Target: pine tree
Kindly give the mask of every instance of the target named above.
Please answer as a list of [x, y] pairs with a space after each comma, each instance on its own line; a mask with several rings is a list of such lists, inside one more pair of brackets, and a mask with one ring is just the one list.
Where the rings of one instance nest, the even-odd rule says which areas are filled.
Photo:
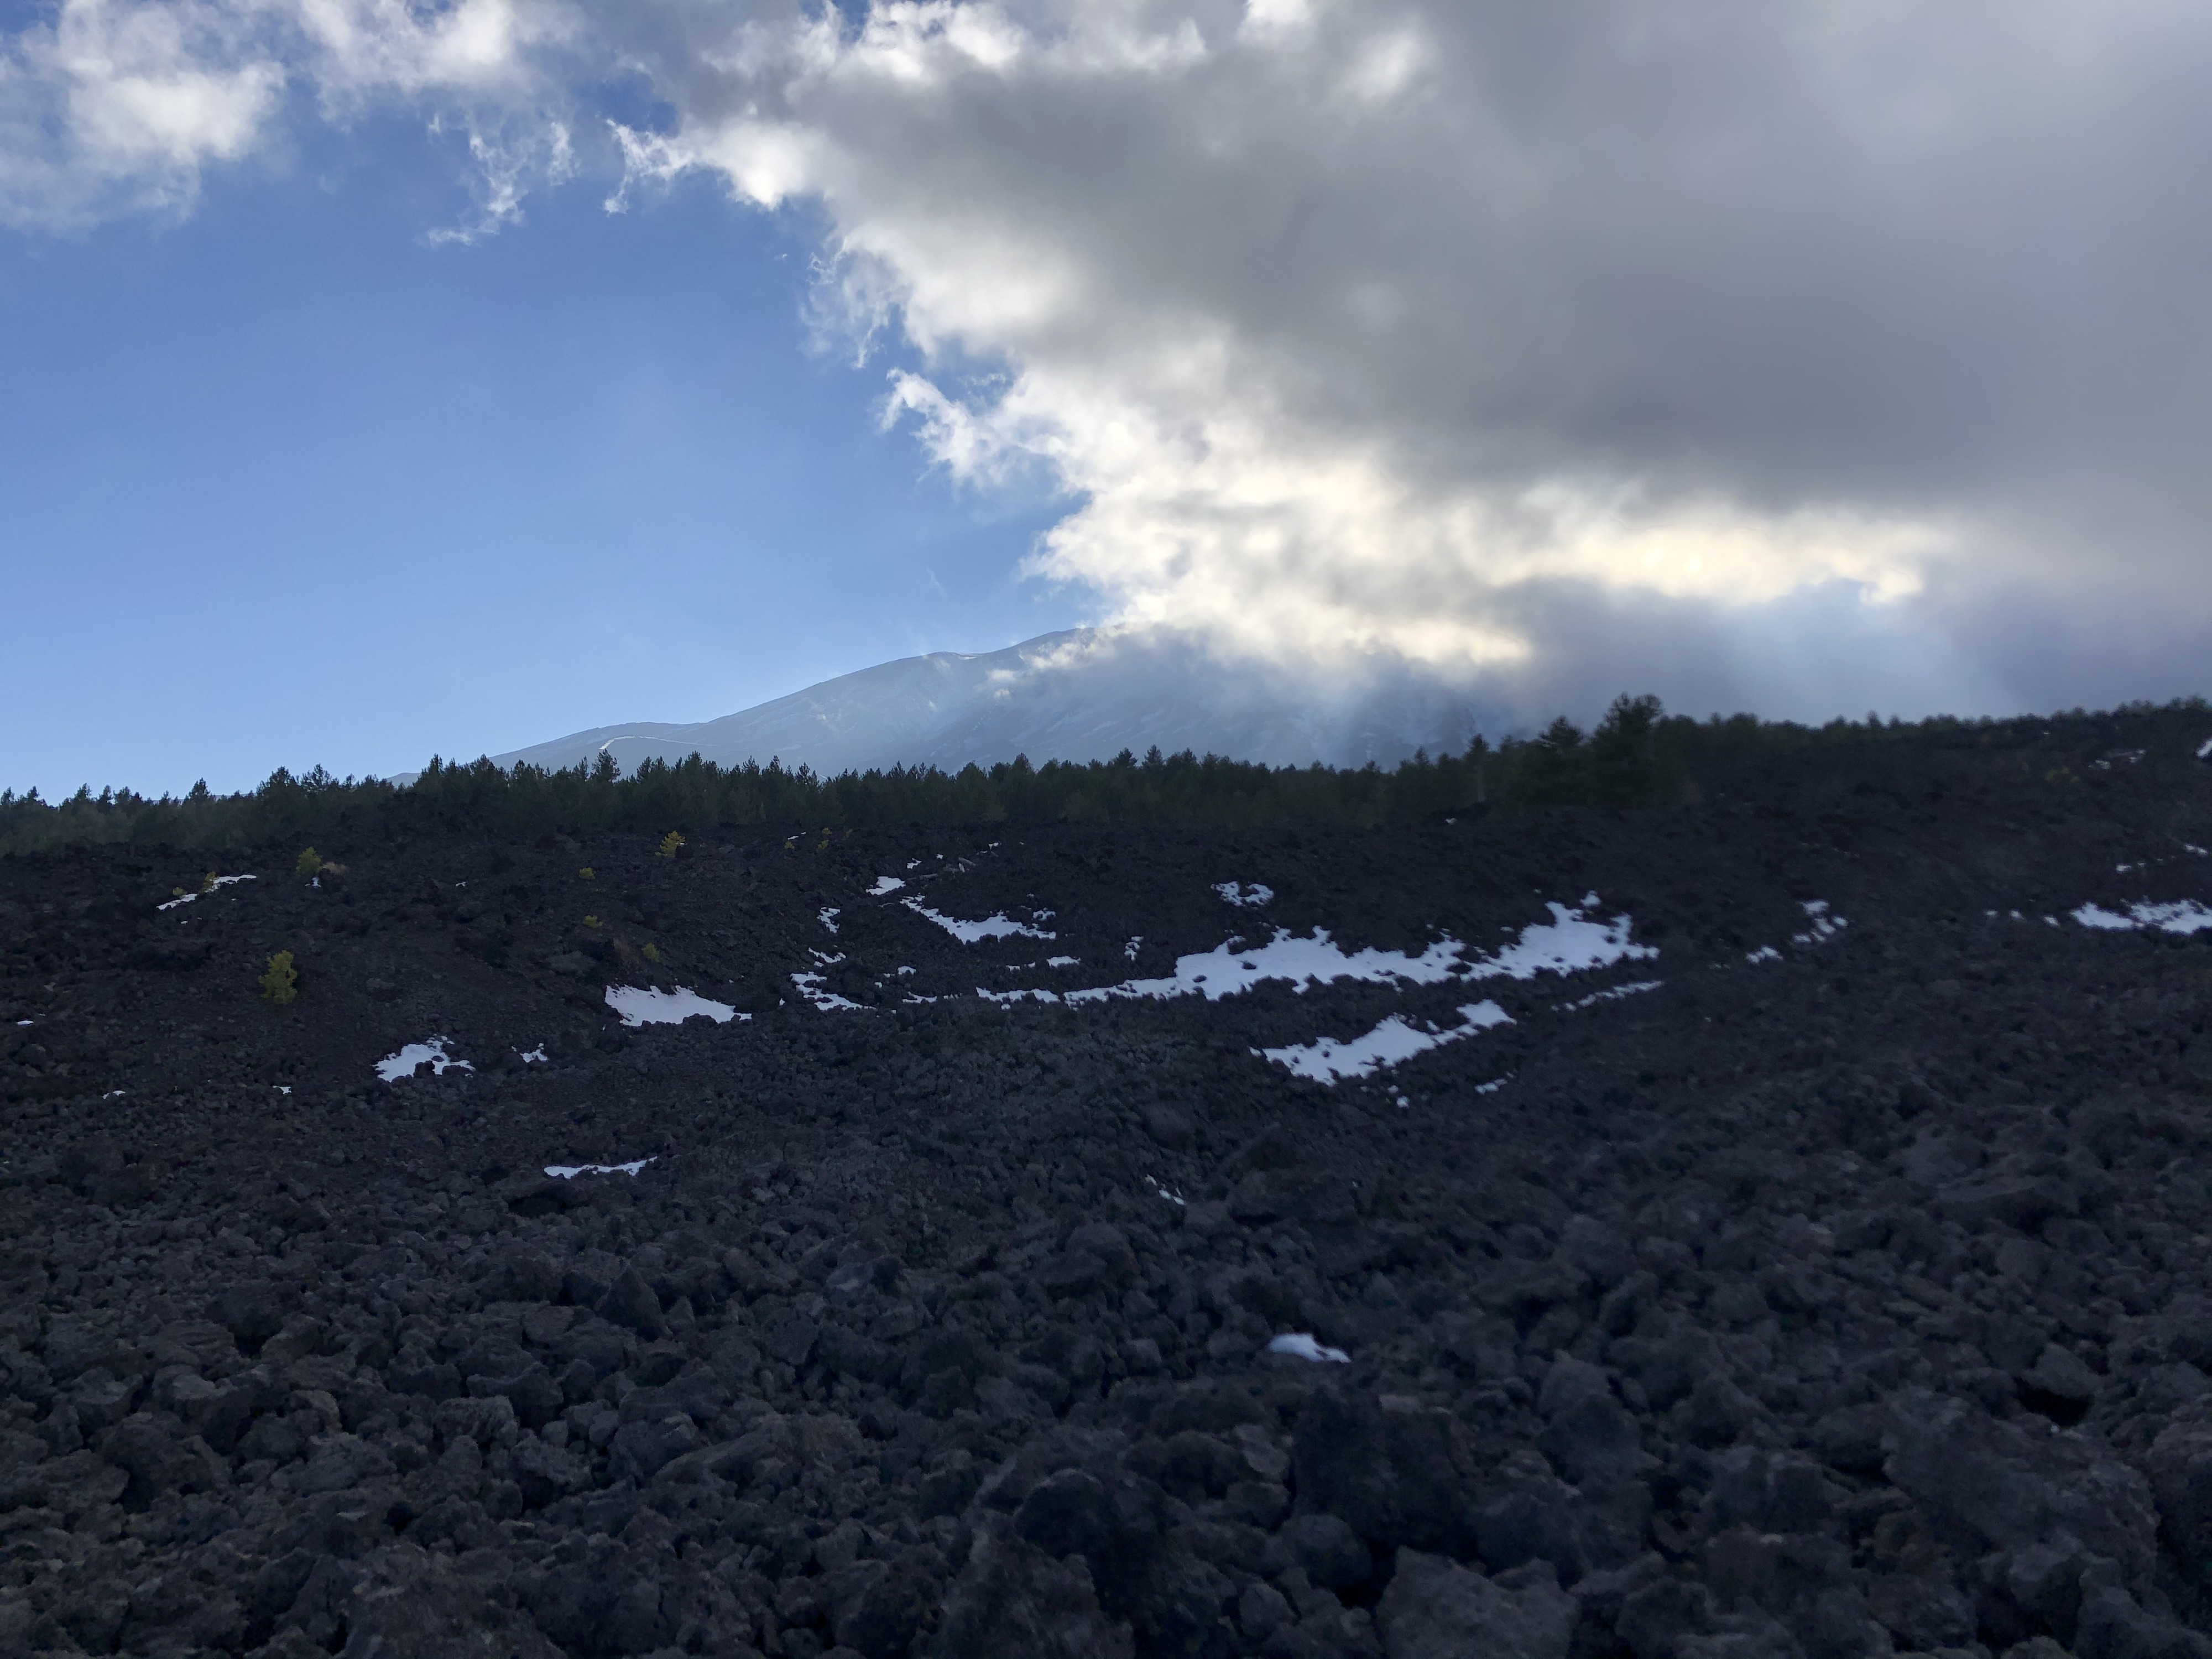
[[267, 967], [259, 981], [264, 997], [275, 1006], [287, 1006], [295, 1000], [298, 976], [292, 953], [288, 951], [278, 951], [268, 958]]

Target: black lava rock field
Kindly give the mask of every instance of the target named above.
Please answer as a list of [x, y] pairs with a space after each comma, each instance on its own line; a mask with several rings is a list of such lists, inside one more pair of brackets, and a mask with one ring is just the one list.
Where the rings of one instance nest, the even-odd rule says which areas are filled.
[[1969, 726], [1772, 762], [1667, 811], [1462, 814], [1407, 826], [1199, 831], [1072, 824], [489, 840], [457, 830], [299, 847], [223, 857], [110, 846], [0, 863], [0, 1653], [525, 1658], [1269, 1656], [1271, 1659], [1855, 1659], [1894, 1652], [2165, 1659], [2212, 1656], [2212, 821], [2211, 717], [2176, 708], [2067, 727]]

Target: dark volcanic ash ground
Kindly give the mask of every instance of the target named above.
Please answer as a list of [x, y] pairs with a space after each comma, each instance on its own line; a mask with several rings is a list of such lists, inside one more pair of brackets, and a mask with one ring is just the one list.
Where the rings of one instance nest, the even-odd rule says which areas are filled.
[[[1327, 1656], [1818, 1659], [1947, 1650], [2052, 1659], [2212, 1653], [2212, 724], [2175, 717], [2116, 723], [2109, 750], [1986, 731], [1798, 768], [1675, 811], [1208, 833], [1073, 827], [698, 836], [668, 860], [646, 839], [434, 836], [319, 848], [345, 870], [298, 878], [289, 845], [232, 860], [115, 848], [0, 864], [0, 1651], [282, 1656]], [[255, 981], [278, 949], [297, 957], [298, 1000], [271, 1006]]]

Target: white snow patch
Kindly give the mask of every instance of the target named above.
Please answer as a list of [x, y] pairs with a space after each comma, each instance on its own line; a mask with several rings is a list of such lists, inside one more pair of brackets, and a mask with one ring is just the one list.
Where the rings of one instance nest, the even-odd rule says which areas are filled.
[[1364, 1036], [1345, 1042], [1324, 1036], [1314, 1043], [1254, 1051], [1296, 1074], [1330, 1085], [1349, 1078], [1363, 1078], [1443, 1044], [1511, 1021], [1498, 1004], [1488, 1000], [1461, 1007], [1462, 1025], [1440, 1031], [1423, 1030], [1399, 1015], [1390, 1015]]
[[623, 986], [608, 986], [604, 997], [608, 1006], [621, 1016], [624, 1025], [634, 1028], [650, 1024], [679, 1024], [692, 1017], [705, 1017], [719, 1024], [728, 1024], [733, 1018], [750, 1020], [750, 1015], [738, 1015], [732, 1006], [702, 998], [691, 990], [680, 987], [672, 991]]
[[1658, 988], [1664, 981], [1654, 980], [1631, 982], [1597, 992], [1565, 1006], [1563, 1012], [1576, 1012], [1587, 1009], [1601, 1002], [1620, 1000]]
[[226, 885], [256, 879], [252, 874], [215, 878], [208, 888], [200, 892], [192, 892], [183, 894], [156, 906], [158, 911], [167, 911], [194, 902], [206, 892], [211, 892]]
[[1832, 915], [1827, 901], [1803, 901], [1802, 908], [1809, 921], [1809, 931], [1793, 936], [1793, 942], [1801, 945], [1809, 945], [1832, 939], [1848, 924], [1844, 918]]
[[2212, 738], [2208, 738], [2196, 751], [2197, 758], [2200, 760], [2212, 760]]
[[838, 908], [832, 907], [824, 907], [819, 912], [818, 920], [824, 927], [834, 933], [839, 932], [836, 918], [842, 913]]
[[[1013, 921], [1000, 913], [973, 922], [946, 915], [923, 905], [918, 899], [910, 898], [903, 902], [907, 908], [940, 927], [964, 943], [975, 943], [983, 939], [1012, 936], [1048, 940], [1057, 938], [1054, 933]], [[1049, 919], [1053, 913], [1047, 911], [1035, 913], [1040, 919]]]
[[1510, 1079], [1510, 1073], [1507, 1076], [1498, 1078], [1476, 1086], [1474, 1091], [1477, 1094], [1490, 1094], [1501, 1091]]
[[1310, 984], [1350, 977], [1377, 983], [1399, 979], [1424, 984], [1442, 982], [1455, 971], [1455, 960], [1464, 947], [1447, 936], [1418, 957], [1370, 948], [1348, 954], [1331, 941], [1327, 929], [1317, 928], [1311, 939], [1296, 939], [1282, 929], [1267, 945], [1248, 949], [1234, 938], [1212, 951], [1180, 957], [1174, 975], [1073, 991], [1066, 998], [1072, 1004], [1117, 997], [1165, 999], [1202, 994], [1211, 1001], [1241, 994], [1267, 980], [1288, 981], [1302, 993]]
[[1056, 969], [1077, 965], [1080, 959], [1072, 956], [1055, 956], [1047, 959], [1046, 966]]
[[1009, 1005], [1026, 1000], [1056, 1004], [1061, 1001], [1060, 994], [1047, 989], [1024, 988], [996, 993], [978, 987], [976, 994], [982, 1000], [1001, 1005]]
[[118, 1089], [103, 1094], [100, 1098], [106, 1100], [120, 1097], [129, 1092], [125, 1090]]
[[1656, 948], [1631, 943], [1632, 919], [1624, 913], [1607, 923], [1591, 919], [1585, 911], [1598, 902], [1595, 894], [1585, 896], [1583, 908], [1573, 908], [1553, 902], [1547, 904], [1555, 920], [1524, 928], [1516, 945], [1466, 969], [1466, 977], [1475, 981], [1501, 975], [1525, 981], [1543, 971], [1564, 975], [1609, 966], [1622, 961], [1653, 959], [1660, 954]]
[[2081, 926], [2094, 929], [2124, 931], [2131, 930], [2137, 925], [2131, 916], [2106, 910], [2094, 902], [2083, 904], [2072, 913], [2073, 919]]
[[2118, 931], [2148, 929], [2185, 936], [2212, 928], [2212, 912], [2195, 900], [2182, 900], [2161, 904], [2147, 901], [2132, 905], [2125, 914], [2114, 913], [2094, 903], [2086, 903], [2071, 914], [2078, 924], [2093, 929]]
[[524, 1064], [550, 1063], [542, 1043], [532, 1051], [520, 1053], [519, 1057]]
[[1349, 1363], [1351, 1356], [1344, 1350], [1320, 1344], [1310, 1333], [1288, 1333], [1274, 1336], [1267, 1345], [1267, 1352], [1290, 1355], [1316, 1363]]
[[1125, 960], [1133, 961], [1137, 959], [1143, 936], [1134, 936], [1128, 940], [1124, 949]]
[[870, 896], [881, 896], [903, 889], [906, 884], [902, 878], [887, 875], [878, 877], [873, 886], [867, 890]]
[[1212, 889], [1225, 902], [1242, 908], [1260, 908], [1270, 902], [1274, 896], [1273, 890], [1262, 884], [1253, 884], [1248, 887], [1234, 882], [1216, 884]]
[[2201, 857], [2212, 856], [2204, 848], [2184, 842], [2181, 844], [2185, 851], [2195, 856]]
[[635, 1177], [647, 1164], [655, 1160], [652, 1157], [619, 1164], [585, 1164], [571, 1166], [544, 1166], [544, 1174], [549, 1177], [565, 1180], [573, 1179], [580, 1175], [601, 1175], [623, 1174]]
[[1187, 1207], [1187, 1200], [1180, 1193], [1165, 1186], [1149, 1175], [1143, 1178], [1160, 1197], [1179, 1206]]
[[448, 1067], [473, 1072], [473, 1065], [447, 1054], [444, 1046], [451, 1040], [441, 1035], [424, 1043], [411, 1043], [376, 1063], [375, 1069], [380, 1079], [389, 1084], [412, 1075], [416, 1067], [426, 1061], [431, 1064], [434, 1075], [441, 1075]]
[[[1396, 981], [1432, 985], [1456, 975], [1476, 981], [1501, 976], [1526, 981], [1540, 973], [1570, 974], [1658, 956], [1657, 950], [1631, 942], [1632, 919], [1624, 914], [1607, 922], [1592, 920], [1581, 910], [1553, 902], [1553, 921], [1524, 927], [1516, 941], [1495, 955], [1462, 967], [1458, 961], [1466, 946], [1446, 934], [1418, 956], [1370, 948], [1348, 953], [1332, 941], [1328, 929], [1317, 927], [1310, 939], [1297, 939], [1282, 928], [1265, 945], [1249, 948], [1234, 938], [1212, 951], [1180, 957], [1173, 975], [1068, 992], [1071, 1005], [1115, 997], [1164, 999], [1201, 994], [1212, 1001], [1244, 992], [1266, 981], [1288, 981], [1301, 994], [1310, 985], [1348, 977], [1378, 983]], [[1124, 954], [1133, 955], [1136, 939]]]
[[1771, 945], [1765, 945], [1746, 953], [1745, 959], [1747, 963], [1755, 964], [1765, 962], [1782, 960], [1779, 950]]
[[[803, 998], [817, 1008], [825, 1012], [845, 1011], [860, 1011], [864, 1006], [823, 988], [825, 976], [819, 973], [794, 972], [790, 977]], [[830, 962], [842, 961], [842, 957], [825, 959]]]
[[271, 1085], [276, 1091], [288, 1097], [292, 1094], [293, 1089], [291, 1085]]

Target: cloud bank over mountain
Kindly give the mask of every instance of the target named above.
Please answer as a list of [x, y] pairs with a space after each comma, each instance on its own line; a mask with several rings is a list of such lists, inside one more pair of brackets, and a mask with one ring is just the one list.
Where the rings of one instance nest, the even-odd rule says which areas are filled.
[[857, 356], [896, 340], [884, 416], [975, 488], [1044, 483], [1070, 504], [1031, 556], [1035, 574], [1092, 591], [1112, 621], [1205, 641], [1216, 655], [1357, 687], [1413, 670], [1507, 705], [1545, 696], [1583, 711], [1632, 683], [1686, 706], [1994, 708], [2197, 690], [2212, 617], [2212, 507], [2201, 441], [2212, 424], [2212, 203], [2191, 176], [2212, 138], [2212, 13], [2179, 0], [2011, 0], [1938, 9], [1765, 0], [1539, 8], [1484, 0], [1009, 0], [845, 6], [368, 0], [67, 0], [0, 58], [0, 216], [22, 227], [70, 227], [126, 210], [185, 211], [204, 171], [278, 152], [294, 125], [398, 106], [468, 135], [478, 211], [441, 233], [464, 240], [514, 222], [532, 190], [604, 173], [611, 206], [644, 213], [669, 180], [706, 173], [752, 209], [804, 210], [822, 226], [815, 326]]

